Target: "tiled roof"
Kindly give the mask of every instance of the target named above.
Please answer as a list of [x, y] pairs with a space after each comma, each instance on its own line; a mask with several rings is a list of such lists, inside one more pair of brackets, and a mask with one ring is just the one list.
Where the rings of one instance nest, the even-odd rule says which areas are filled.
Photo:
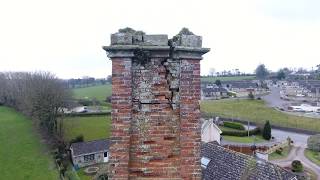
[[85, 142], [72, 143], [71, 147], [73, 150], [73, 155], [75, 156], [79, 156], [79, 155], [95, 153], [95, 152], [108, 151], [111, 143], [111, 141], [107, 139], [102, 139], [104, 140], [97, 140]]
[[203, 179], [206, 180], [216, 179], [223, 180], [240, 180], [244, 179], [253, 180], [292, 180], [296, 177], [293, 174], [286, 170], [265, 160], [258, 160], [250, 156], [227, 149], [213, 143], [206, 143], [202, 145], [201, 150], [202, 157], [210, 158], [210, 161], [205, 169], [203, 169]]

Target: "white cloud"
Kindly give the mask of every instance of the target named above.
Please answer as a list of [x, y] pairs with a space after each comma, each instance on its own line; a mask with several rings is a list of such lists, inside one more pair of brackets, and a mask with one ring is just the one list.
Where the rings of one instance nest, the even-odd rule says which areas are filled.
[[[151, 34], [166, 33], [173, 37], [182, 27], [187, 27], [196, 34], [203, 36], [204, 46], [212, 49], [202, 62], [202, 73], [206, 74], [212, 66], [217, 70], [231, 69], [238, 68], [243, 71], [251, 72], [260, 63], [264, 63], [271, 69], [275, 70], [283, 66], [297, 66], [310, 67], [319, 64], [320, 56], [318, 52], [320, 45], [320, 38], [319, 33], [320, 28], [319, 13], [314, 11], [319, 4], [314, 1], [308, 1], [306, 5], [298, 1], [255, 1], [249, 0], [239, 1], [235, 0], [219, 1], [205, 0], [185, 1], [155, 1], [141, 0], [137, 1], [71, 0], [36, 0], [22, 1], [13, 0], [0, 3], [0, 71], [37, 70], [49, 70], [64, 78], [79, 77], [86, 75], [104, 77], [111, 73], [111, 63], [107, 58], [101, 46], [109, 44], [109, 36], [120, 28], [128, 26]], [[310, 11], [307, 12], [300, 8], [311, 7]]]

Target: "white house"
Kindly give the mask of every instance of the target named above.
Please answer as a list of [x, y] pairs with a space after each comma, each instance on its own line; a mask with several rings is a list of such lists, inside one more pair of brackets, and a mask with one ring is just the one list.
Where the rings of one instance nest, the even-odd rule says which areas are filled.
[[213, 119], [209, 119], [211, 120], [205, 120], [202, 125], [201, 132], [201, 141], [207, 143], [207, 142], [211, 142], [215, 141], [219, 143], [220, 145], [220, 140], [222, 131], [219, 128], [214, 122]]

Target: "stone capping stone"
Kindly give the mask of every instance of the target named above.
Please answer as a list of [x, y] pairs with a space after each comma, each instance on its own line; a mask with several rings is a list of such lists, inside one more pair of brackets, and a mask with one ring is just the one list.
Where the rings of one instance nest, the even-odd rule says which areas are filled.
[[179, 46], [190, 47], [202, 47], [202, 38], [201, 36], [193, 35], [181, 35], [180, 39]]
[[168, 46], [168, 35], [164, 35], [160, 34], [162, 35], [143, 35], [143, 43], [144, 45], [157, 46]]
[[114, 33], [116, 34], [111, 34], [111, 45], [129, 45], [133, 44], [133, 38], [131, 34], [123, 33]]
[[126, 57], [131, 58], [129, 57], [134, 57], [134, 51], [137, 50], [141, 50], [150, 51], [151, 55], [151, 57], [169, 57], [170, 53], [170, 47], [168, 46], [153, 46], [135, 45], [114, 45], [110, 46], [103, 46], [103, 48], [106, 52], [107, 50], [108, 56], [109, 58], [116, 57], [122, 57], [122, 58]]

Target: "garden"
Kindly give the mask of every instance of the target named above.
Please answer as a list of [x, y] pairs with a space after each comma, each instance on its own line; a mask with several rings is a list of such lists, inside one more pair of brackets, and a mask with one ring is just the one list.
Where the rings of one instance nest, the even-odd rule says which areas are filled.
[[269, 122], [268, 120], [262, 128], [258, 126], [258, 127], [248, 130], [247, 131], [245, 127], [243, 124], [235, 122], [227, 121], [222, 122], [219, 127], [222, 131], [222, 139], [226, 141], [241, 143], [258, 143], [265, 142], [269, 141], [272, 137], [271, 136], [271, 127]]

